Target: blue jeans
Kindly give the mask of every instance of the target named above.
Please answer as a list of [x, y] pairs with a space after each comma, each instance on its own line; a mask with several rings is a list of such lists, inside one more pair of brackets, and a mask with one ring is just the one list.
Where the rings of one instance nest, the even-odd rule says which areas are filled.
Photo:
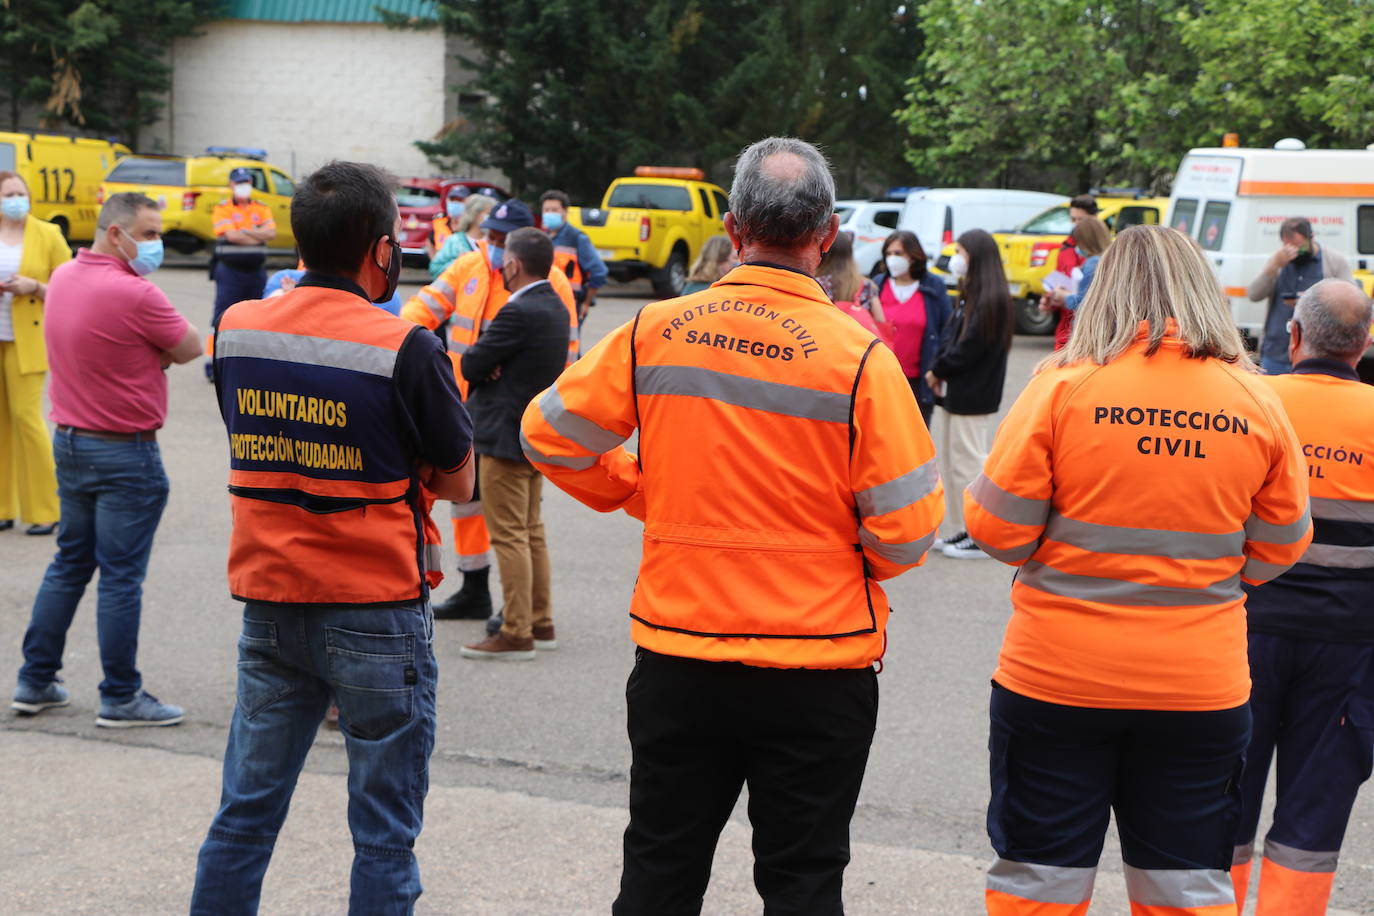
[[370, 916], [411, 913], [422, 890], [413, 845], [421, 830], [429, 760], [435, 737], [437, 665], [432, 651], [433, 617], [428, 603], [396, 608], [357, 608], [316, 605], [269, 605], [247, 602], [239, 645], [237, 696], [224, 763], [221, 804], [200, 850], [191, 916], [232, 916], [257, 913], [262, 881], [302, 766], [331, 700], [337, 705], [348, 758], [349, 823], [354, 846], [349, 913]]
[[40, 690], [52, 681], [60, 670], [67, 633], [79, 602], [97, 567], [100, 571], [96, 614], [100, 654], [105, 677], [99, 687], [103, 703], [118, 704], [132, 699], [143, 685], [136, 663], [143, 586], [155, 533], [168, 497], [169, 486], [156, 441], [112, 441], [61, 432], [54, 433], [53, 446], [61, 514], [57, 542], [58, 551], [47, 570], [34, 602], [31, 620], [23, 641], [24, 664], [19, 673], [19, 682]]

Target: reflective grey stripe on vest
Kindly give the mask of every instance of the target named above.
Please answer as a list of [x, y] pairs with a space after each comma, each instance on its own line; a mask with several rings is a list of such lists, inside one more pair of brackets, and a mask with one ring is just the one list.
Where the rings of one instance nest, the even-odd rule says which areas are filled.
[[911, 565], [917, 563], [924, 554], [928, 551], [936, 536], [934, 531], [914, 541], [901, 543], [886, 543], [864, 526], [860, 526], [859, 535], [861, 544], [888, 562], [899, 565]]
[[934, 491], [939, 481], [939, 475], [934, 458], [910, 472], [884, 483], [854, 493], [856, 504], [863, 517], [882, 515], [905, 508], [918, 502]]
[[1245, 523], [1245, 532], [1248, 539], [1273, 544], [1282, 545], [1291, 544], [1301, 540], [1306, 533], [1311, 522], [1311, 510], [1304, 510], [1303, 515], [1293, 523], [1278, 525], [1264, 521], [1254, 514]]
[[1276, 564], [1249, 558], [1244, 564], [1241, 571], [1242, 576], [1251, 580], [1264, 582], [1279, 577], [1291, 567], [1287, 564]]
[[544, 418], [554, 430], [567, 439], [583, 448], [596, 454], [605, 453], [622, 444], [629, 437], [622, 437], [577, 414], [567, 410], [556, 385], [549, 388], [539, 400], [539, 408]]
[[455, 291], [453, 287], [445, 280], [441, 277], [433, 280], [430, 285], [445, 295], [452, 299]]
[[1232, 865], [1236, 866], [1248, 864], [1252, 860], [1254, 851], [1254, 842], [1234, 847]]
[[1012, 861], [998, 858], [988, 871], [987, 888], [1026, 900], [1045, 903], [1068, 905], [1080, 904], [1091, 898], [1097, 869], [1090, 867], [1054, 866]]
[[474, 329], [475, 325], [474, 320], [470, 317], [456, 314], [452, 316], [451, 321], [455, 326], [468, 330]]
[[540, 463], [565, 467], [575, 470], [585, 470], [596, 464], [598, 460], [598, 456], [546, 456], [534, 448], [530, 443], [522, 430], [520, 436], [522, 450], [528, 460], [533, 463]]
[[441, 323], [446, 320], [448, 316], [448, 312], [446, 308], [430, 294], [426, 290], [421, 290], [418, 294], [418, 298], [423, 302], [437, 323]]
[[1237, 575], [1202, 588], [1195, 588], [1147, 585], [1124, 580], [1066, 573], [1036, 561], [1030, 561], [1022, 568], [1017, 581], [1032, 588], [1063, 597], [1126, 606], [1154, 606], [1163, 607], [1196, 606], [1218, 604], [1238, 599], [1242, 594]]
[[1153, 870], [1141, 869], [1126, 865], [1124, 870], [1129, 899], [1134, 903], [1146, 906], [1185, 908], [1220, 906], [1234, 902], [1234, 890], [1230, 875], [1219, 869], [1171, 869]]
[[474, 500], [464, 503], [451, 503], [451, 518], [458, 519], [474, 517], [482, 515], [482, 506], [480, 500]]
[[460, 355], [465, 354], [469, 348], [468, 344], [464, 342], [449, 340], [449, 351]]
[[967, 489], [968, 494], [987, 512], [1011, 524], [1039, 526], [1045, 524], [1049, 515], [1051, 504], [1050, 500], [1032, 499], [1021, 497], [1004, 490], [984, 474], [980, 474]]
[[1264, 858], [1290, 870], [1309, 873], [1332, 873], [1337, 870], [1339, 851], [1314, 851], [1302, 850], [1266, 839], [1264, 846]]
[[443, 567], [443, 550], [441, 544], [426, 544], [424, 554], [426, 566], [426, 571], [442, 571]]
[[1374, 524], [1374, 502], [1330, 499], [1314, 497], [1310, 500], [1312, 518], [1337, 521], [1353, 521]]
[[1312, 543], [1298, 562], [1328, 567], [1348, 569], [1364, 569], [1374, 567], [1374, 546], [1353, 546]]
[[363, 343], [253, 329], [231, 329], [219, 331], [215, 344], [216, 359], [237, 357], [266, 359], [308, 365], [344, 369], [389, 378], [393, 377], [398, 351]]
[[635, 372], [636, 393], [641, 396], [674, 395], [705, 398], [741, 407], [805, 419], [848, 424], [850, 397], [848, 393], [828, 392], [690, 366], [639, 366]]
[[1105, 553], [1155, 556], [1186, 560], [1206, 560], [1242, 556], [1246, 533], [1240, 531], [1218, 534], [1171, 530], [1124, 527], [1080, 521], [1051, 512], [1046, 531], [1047, 538], [1090, 551]]
[[1041, 540], [1036, 540], [1017, 547], [1006, 549], [998, 549], [976, 540], [975, 543], [990, 556], [1005, 563], [1014, 564], [1030, 558], [1040, 546]]

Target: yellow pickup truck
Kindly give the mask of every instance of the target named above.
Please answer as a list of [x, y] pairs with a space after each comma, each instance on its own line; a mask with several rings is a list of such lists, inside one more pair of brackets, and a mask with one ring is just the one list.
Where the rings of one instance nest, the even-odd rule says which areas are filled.
[[569, 222], [585, 233], [606, 264], [611, 277], [622, 283], [648, 276], [657, 295], [666, 298], [680, 295], [690, 267], [705, 240], [723, 232], [723, 217], [728, 208], [728, 198], [722, 188], [705, 181], [705, 174], [699, 169], [638, 166], [633, 177], [615, 179], [607, 189], [600, 208], [570, 208]]

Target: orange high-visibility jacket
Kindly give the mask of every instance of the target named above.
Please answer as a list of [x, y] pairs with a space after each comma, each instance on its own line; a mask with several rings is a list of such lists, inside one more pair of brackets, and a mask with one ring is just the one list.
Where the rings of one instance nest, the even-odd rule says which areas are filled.
[[426, 333], [348, 292], [322, 287], [298, 287], [278, 298], [241, 302], [224, 312], [216, 354], [217, 386], [231, 447], [229, 486], [233, 524], [228, 564], [230, 592], [239, 599], [279, 603], [390, 604], [419, 600], [426, 582], [432, 587], [441, 582], [439, 534], [421, 492], [416, 460], [396, 422], [394, 371], [399, 351], [410, 333]]
[[1243, 580], [1255, 584], [1279, 575], [1301, 556], [1311, 537], [1305, 466], [1300, 445], [1275, 393], [1260, 377], [1223, 361], [1187, 357], [1171, 321], [1159, 350], [1148, 356], [1145, 325], [1129, 350], [1104, 366], [1089, 363], [1039, 372], [1004, 419], [982, 475], [965, 491], [964, 504], [969, 533], [990, 555], [1021, 568], [1011, 591], [1012, 611], [994, 680], [1013, 691], [1046, 702], [1085, 707], [1212, 711], [1242, 705], [1250, 696]]
[[[589, 351], [526, 409], [522, 425], [526, 457], [555, 484], [600, 512], [623, 508], [645, 522], [642, 563], [631, 609], [633, 639], [648, 650], [673, 655], [770, 667], [856, 668], [881, 657], [889, 606], [879, 581], [921, 564], [943, 514], [943, 491], [935, 468], [934, 448], [894, 355], [830, 302], [812, 277], [777, 267], [742, 266], [705, 291], [648, 306]], [[638, 458], [620, 445], [638, 428]]]
[[[487, 256], [487, 241], [479, 241], [477, 250], [461, 255], [435, 280], [406, 302], [400, 313], [402, 317], [433, 330], [450, 319], [448, 334], [450, 352], [458, 359], [488, 326], [511, 295], [504, 288], [499, 271], [492, 269]], [[547, 278], [569, 311], [570, 331], [568, 363], [575, 361], [580, 353], [576, 302], [567, 277], [555, 266]], [[468, 384], [459, 371], [457, 375], [461, 393], [467, 398]]]
[[1312, 359], [1296, 366], [1293, 373], [1266, 378], [1281, 400], [1301, 442], [1307, 464], [1313, 522], [1313, 541], [1295, 567], [1264, 586], [1248, 590], [1247, 608], [1250, 631], [1275, 634], [1297, 639], [1374, 643], [1374, 615], [1370, 597], [1374, 594], [1374, 387], [1361, 383], [1349, 365]]
[[431, 229], [433, 244], [436, 249], [442, 246], [447, 239], [453, 234], [453, 229], [446, 213], [442, 213], [432, 218]]

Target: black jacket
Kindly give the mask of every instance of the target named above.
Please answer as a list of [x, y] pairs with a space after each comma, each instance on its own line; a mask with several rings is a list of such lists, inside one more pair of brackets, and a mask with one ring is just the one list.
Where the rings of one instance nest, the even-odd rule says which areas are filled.
[[[473, 385], [467, 404], [473, 422], [475, 451], [479, 454], [515, 461], [525, 461], [519, 439], [521, 416], [532, 398], [553, 383], [566, 366], [569, 340], [569, 317], [567, 307], [547, 282], [540, 282], [504, 305], [488, 327], [461, 358], [461, 373]], [[487, 381], [498, 366], [502, 370], [498, 380]]]
[[951, 414], [968, 415], [995, 414], [1000, 407], [1010, 348], [999, 342], [989, 345], [973, 320], [960, 336], [959, 327], [964, 306], [960, 304], [951, 315], [944, 336], [944, 345], [931, 370], [939, 378], [945, 381], [945, 393], [936, 402]]

